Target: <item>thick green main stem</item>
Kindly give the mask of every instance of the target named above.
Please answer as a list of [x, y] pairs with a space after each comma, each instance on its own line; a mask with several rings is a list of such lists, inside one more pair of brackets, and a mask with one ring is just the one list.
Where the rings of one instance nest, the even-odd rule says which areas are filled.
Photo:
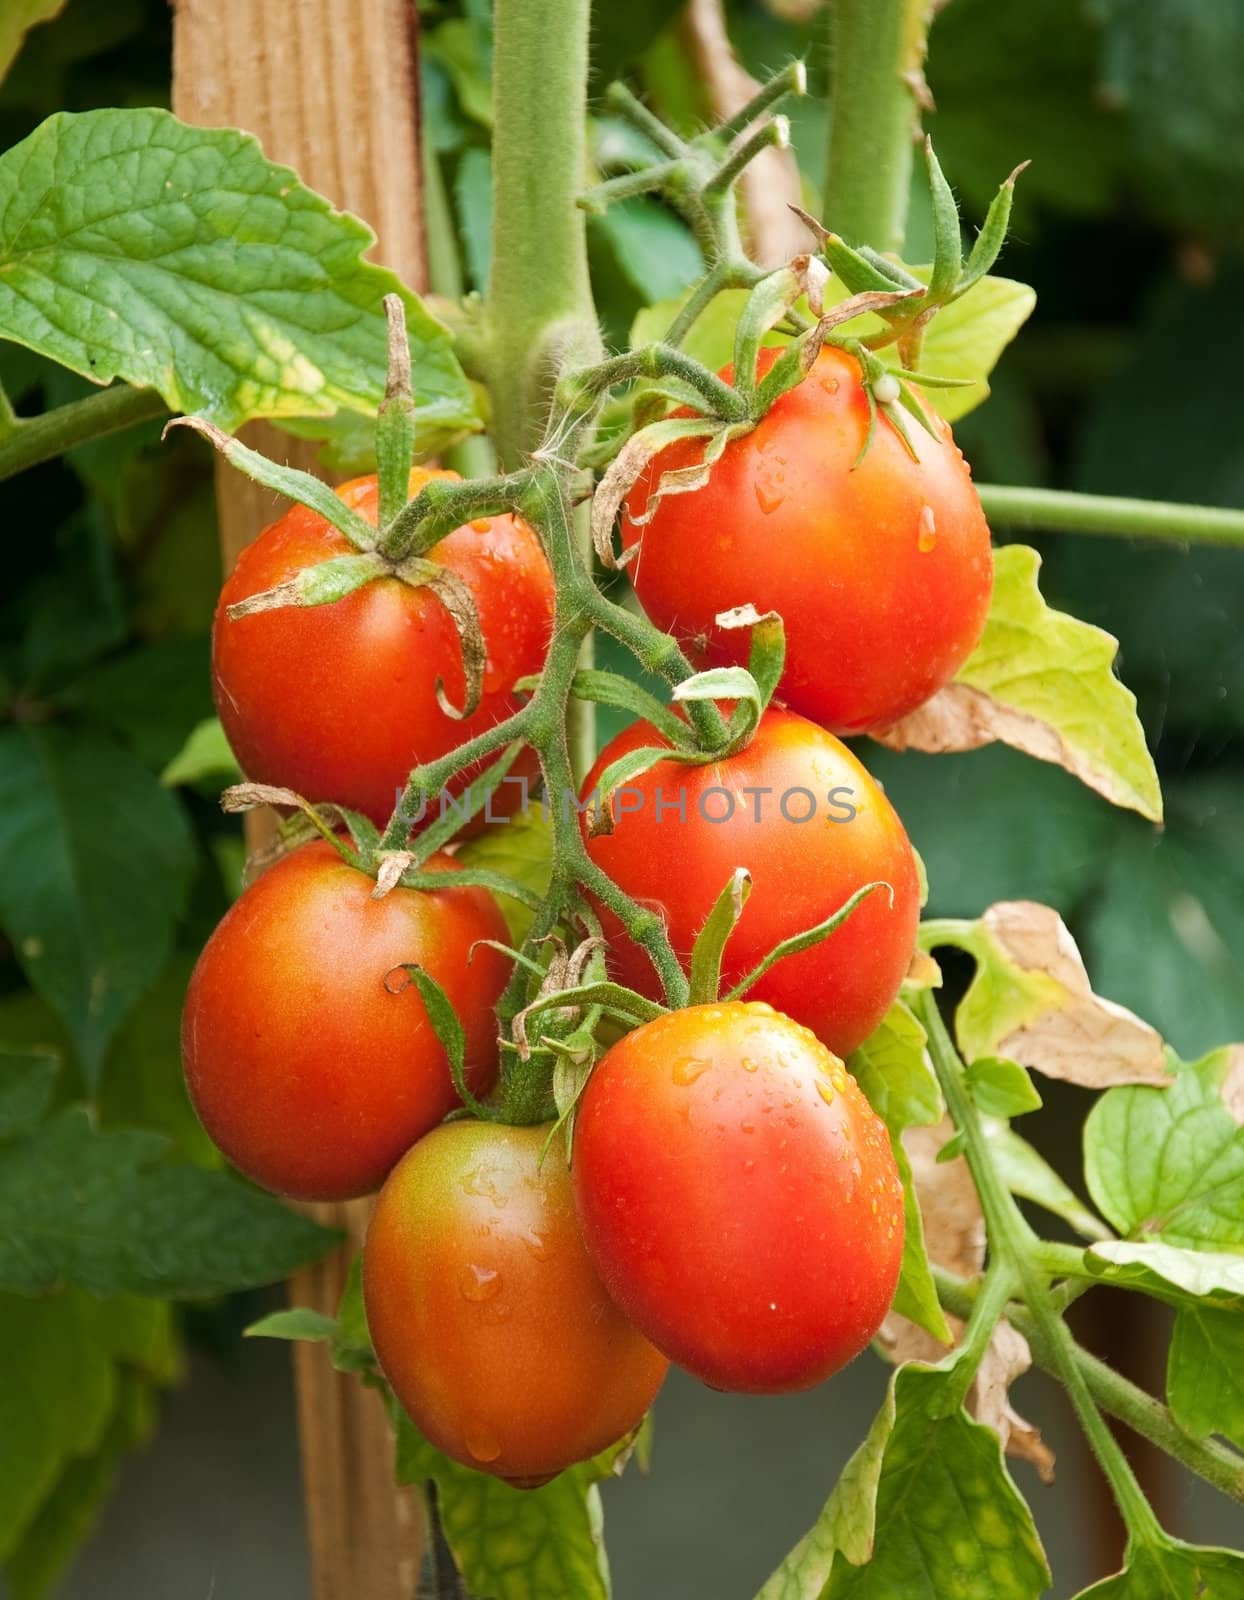
[[[541, 442], [556, 377], [565, 364], [587, 364], [599, 359], [601, 346], [589, 275], [584, 214], [576, 205], [586, 171], [586, 93], [591, 0], [495, 0], [492, 254], [488, 290], [487, 368], [498, 460], [502, 468], [516, 468]], [[584, 773], [595, 755], [594, 709], [585, 702], [571, 705], [570, 750], [574, 771]], [[580, 550], [591, 551], [586, 511], [576, 520]], [[580, 665], [591, 665], [591, 640], [585, 638]]]
[[590, 0], [496, 0], [494, 61], [493, 238], [488, 292], [490, 390], [494, 408], [493, 426], [502, 468], [514, 468], [539, 442], [548, 412], [552, 376], [568, 359], [585, 365], [599, 358], [600, 344], [589, 279], [584, 214], [576, 205], [586, 170], [585, 128]]
[[1073, 532], [1113, 537], [1138, 538], [1244, 549], [1244, 510], [1240, 510], [1034, 488], [987, 485], [978, 486], [981, 503], [990, 521], [1007, 528]]
[[914, 146], [919, 114], [917, 93], [924, 57], [930, 9], [929, 0], [835, 0], [829, 8], [830, 117], [823, 211], [827, 225], [853, 245], [867, 245], [882, 251], [901, 251], [905, 230]]

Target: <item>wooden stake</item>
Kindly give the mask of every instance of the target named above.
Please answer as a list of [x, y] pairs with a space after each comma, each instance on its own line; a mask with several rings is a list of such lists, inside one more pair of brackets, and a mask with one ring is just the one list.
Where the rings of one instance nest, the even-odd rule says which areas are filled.
[[[293, 167], [307, 184], [367, 221], [379, 235], [373, 255], [417, 289], [426, 281], [420, 199], [416, 25], [414, 0], [174, 0], [173, 110], [183, 119], [203, 126], [238, 126], [258, 136], [269, 158]], [[351, 1377], [333, 1372], [321, 1346], [296, 1345], [295, 1369], [314, 1600], [411, 1600], [418, 1580], [420, 1517], [417, 1495], [393, 1487], [391, 1431], [379, 1397]], [[369, 1203], [313, 1207], [316, 1217], [348, 1232], [348, 1248], [290, 1280], [290, 1302], [334, 1313], [351, 1253], [361, 1244]], [[217, 498], [225, 569], [281, 507], [268, 492], [221, 464], [217, 468]], [[314, 450], [265, 424], [246, 429], [247, 442], [277, 458], [314, 469]], [[254, 845], [264, 819], [249, 819], [248, 840]]]

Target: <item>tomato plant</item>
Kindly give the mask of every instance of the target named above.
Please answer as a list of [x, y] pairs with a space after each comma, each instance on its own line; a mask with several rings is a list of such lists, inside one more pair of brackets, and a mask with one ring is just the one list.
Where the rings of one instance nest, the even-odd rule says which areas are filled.
[[[305, 1199], [334, 1199], [371, 1192], [413, 1142], [440, 1122], [457, 1101], [448, 1060], [404, 965], [424, 966], [450, 997], [466, 1029], [465, 1076], [472, 1091], [486, 1093], [497, 1071], [491, 1012], [507, 977], [506, 959], [482, 941], [505, 939], [506, 926], [487, 890], [468, 886], [423, 890], [398, 887], [380, 902], [371, 897], [375, 881], [342, 860], [327, 841], [314, 841], [287, 855], [247, 888], [216, 929], [200, 957], [187, 991], [182, 1040], [188, 1087], [198, 1113], [214, 1141], [243, 1172], [270, 1190]], [[453, 859], [440, 855], [428, 866], [454, 873]]]
[[812, 1034], [763, 1003], [695, 1006], [652, 1021], [611, 1046], [578, 1103], [574, 1149], [575, 1189], [587, 1244], [613, 1298], [664, 1353], [712, 1386], [764, 1393], [811, 1387], [854, 1359], [876, 1333], [893, 1297], [903, 1246], [903, 1195], [885, 1127], [844, 1067]]
[[[727, 445], [703, 491], [652, 500], [661, 476], [696, 464], [696, 441], [673, 443], [655, 457], [628, 499], [622, 531], [636, 590], [652, 620], [687, 640], [700, 659], [716, 664], [746, 664], [746, 645], [737, 632], [716, 627], [715, 617], [745, 603], [780, 613], [786, 627], [787, 661], [779, 692], [791, 707], [841, 735], [887, 726], [916, 709], [952, 678], [978, 643], [988, 611], [992, 570], [989, 531], [966, 464], [946, 424], [937, 418], [932, 436], [917, 428], [907, 445], [894, 428], [876, 430], [866, 450], [874, 408], [855, 355], [832, 347], [820, 350], [807, 380], [779, 397], [756, 429]], [[763, 352], [759, 373], [770, 371], [778, 351]]]
[[[583, 820], [589, 857], [635, 900], [660, 910], [672, 946], [684, 964], [723, 884], [738, 865], [751, 871], [751, 898], [726, 950], [723, 979], [728, 988], [742, 981], [779, 943], [821, 923], [867, 884], [883, 884], [826, 940], [780, 961], [746, 991], [804, 1023], [840, 1055], [852, 1050], [874, 1031], [895, 999], [913, 955], [920, 897], [916, 864], [901, 822], [868, 770], [832, 735], [802, 717], [770, 708], [746, 749], [713, 765], [686, 767], [664, 760], [614, 791], [612, 831], [591, 832], [588, 812]], [[647, 952], [627, 938], [618, 917], [604, 904], [598, 910], [610, 948], [610, 966], [622, 982], [648, 995], [660, 993], [657, 977]], [[660, 738], [645, 724], [634, 724], [606, 746], [583, 784], [589, 797], [610, 765]]]
[[[505, 515], [453, 531], [429, 555], [430, 570], [417, 584], [394, 578], [368, 585], [332, 604], [304, 612], [285, 609], [261, 610], [229, 623], [227, 610], [289, 581], [305, 568], [349, 553], [351, 545], [326, 519], [297, 504], [248, 546], [222, 589], [213, 636], [214, 691], [222, 725], [244, 771], [255, 780], [352, 807], [384, 825], [413, 766], [441, 755], [515, 709], [514, 682], [541, 667], [552, 618], [552, 579], [538, 540], [520, 520]], [[454, 616], [464, 588], [474, 608], [483, 651], [474, 689], [468, 692], [467, 673]], [[379, 509], [375, 475], [350, 481], [337, 491], [345, 504], [374, 525]], [[503, 787], [492, 804], [498, 815], [517, 808], [519, 790]], [[447, 602], [436, 586], [440, 573], [458, 581]], [[455, 779], [458, 790], [480, 774], [470, 767]], [[412, 492], [430, 477], [418, 468], [411, 476]]]
[[368, 1322], [379, 1363], [401, 1403], [427, 1438], [457, 1462], [530, 1486], [606, 1449], [638, 1427], [665, 1377], [667, 1362], [632, 1326], [606, 1293], [583, 1245], [565, 1156], [545, 1126], [510, 1127], [474, 1122], [448, 1125], [419, 1142], [392, 1173], [376, 1205], [364, 1250], [364, 1285]]
[[[644, 1591], [833, 1600], [1036, 1600], [1055, 1581], [1091, 1600], [1244, 1594], [1244, 1551], [1186, 1542], [1193, 1524], [1134, 1439], [1241, 1504], [1244, 1204], [1239, 1055], [1241, 915], [1233, 657], [1244, 513], [1136, 495], [1235, 498], [1237, 141], [1214, 93], [1243, 37], [1223, 7], [834, 0], [828, 21], [749, 0], [623, 8], [589, 0], [443, 0], [357, 28], [303, 34], [321, 69], [249, 78], [257, 123], [332, 149], [336, 170], [383, 148], [381, 240], [207, 108], [246, 51], [203, 61], [205, 43], [281, 31], [282, 8], [181, 6], [175, 108], [148, 73], [159, 0], [133, 0], [99, 29], [73, 0], [2, 87], [0, 120], [21, 137], [0, 159], [0, 475], [12, 538], [0, 663], [0, 1338], [13, 1380], [0, 1400], [0, 1567], [16, 1600], [42, 1600], [197, 1339], [228, 1343], [241, 1307], [175, 1308], [293, 1278], [292, 1301], [247, 1331], [322, 1345], [296, 1364], [315, 1591], [391, 1600], [414, 1588], [413, 1530], [425, 1530], [423, 1587], [460, 1600], [608, 1600], [601, 1485], [655, 1462], [683, 1549]], [[815, 1521], [787, 1529], [746, 1480], [753, 1418], [703, 1388], [802, 1393], [859, 1359], [829, 1393], [836, 1441], [860, 1441], [834, 1486], [816, 1480], [825, 1452], [782, 1442]], [[1102, 1474], [1091, 1538], [1024, 1492], [1055, 1464], [1012, 1385], [1033, 1365], [1051, 1375], [1037, 1420], [1065, 1404], [1079, 1425], [1062, 1493]], [[219, 540], [206, 445], [287, 508], [237, 557], [244, 485], [222, 471]], [[1148, 1388], [1123, 1373], [1100, 1288], [1129, 1298]], [[261, 417], [291, 431], [339, 490], [239, 432]], [[913, 189], [930, 15], [936, 137]], [[713, 1463], [681, 1421], [696, 1409], [738, 1430]], [[0, 18], [0, 68], [55, 0]], [[694, 1464], [703, 1522], [679, 1490], [671, 1433]], [[422, 1514], [375, 1479], [390, 1451]], [[430, 280], [427, 305], [371, 255]], [[729, 39], [759, 76], [742, 89]]]

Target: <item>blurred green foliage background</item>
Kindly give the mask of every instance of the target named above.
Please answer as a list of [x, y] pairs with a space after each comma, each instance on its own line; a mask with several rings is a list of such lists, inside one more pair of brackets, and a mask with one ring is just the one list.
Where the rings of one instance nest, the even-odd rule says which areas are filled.
[[[1243, 334], [1237, 297], [1244, 283], [1244, 7], [1211, 0], [950, 0], [932, 27], [927, 126], [969, 218], [978, 221], [1001, 176], [1028, 158], [1002, 270], [1037, 287], [1037, 312], [994, 376], [992, 397], [955, 430], [980, 479], [1244, 506]], [[190, 1162], [214, 1160], [181, 1089], [176, 1027], [188, 965], [237, 886], [240, 832], [216, 810], [214, 772], [184, 783], [166, 768], [210, 709], [207, 636], [220, 575], [208, 451], [183, 433], [161, 446], [153, 423], [0, 484], [6, 551], [0, 603], [0, 921], [44, 889], [29, 861], [29, 828], [40, 829], [69, 910], [55, 937], [70, 990], [86, 951], [119, 973], [113, 1009], [80, 1008], [70, 1028], [26, 984], [23, 949], [0, 940], [0, 1040], [8, 1049], [53, 1044], [74, 1064], [59, 1092], [94, 1095], [102, 1120], [163, 1130]], [[1244, 1033], [1244, 557], [1061, 535], [1040, 540], [1047, 601], [1106, 627], [1121, 640], [1120, 673], [1137, 694], [1168, 802], [1163, 832], [1109, 807], [1065, 774], [1000, 748], [960, 757], [899, 756], [866, 747], [928, 865], [932, 915], [971, 915], [995, 899], [1033, 897], [1058, 907], [1083, 945], [1097, 989], [1150, 1019], [1186, 1057]], [[176, 1375], [182, 1343], [235, 1353], [245, 1308], [228, 1305], [142, 1320], [122, 1307], [0, 1301], [0, 1352], [13, 1372], [38, 1349], [48, 1402], [43, 1427], [23, 1438], [0, 1397], [0, 1549], [15, 1596], [44, 1593], [89, 1525], [124, 1451], [156, 1424], [155, 1390]], [[490, 26], [487, 0], [420, 3], [433, 287], [452, 293], [483, 287], [489, 254]], [[171, 22], [166, 0], [70, 0], [61, 16], [31, 33], [0, 92], [0, 146], [8, 147], [55, 110], [167, 103]], [[678, 293], [700, 270], [698, 248], [680, 221], [653, 199], [634, 199], [589, 222], [592, 269], [606, 338], [620, 346], [640, 308]], [[625, 74], [665, 118], [693, 126], [710, 115], [678, 3], [600, 0], [593, 43], [594, 88]], [[808, 58], [811, 94], [791, 111], [806, 206], [833, 221], [818, 190], [826, 139], [824, 9], [812, 0], [729, 0], [730, 37], [756, 77], [798, 54]], [[23, 414], [72, 399], [87, 386], [10, 345], [0, 345], [0, 377]], [[1075, 1096], [1053, 1096], [1036, 1135], [1056, 1157], [1084, 1110]], [[95, 1423], [83, 1426], [82, 1364], [110, 1330]], [[921, 180], [914, 185], [907, 257], [920, 260], [929, 225]], [[600, 160], [632, 133], [596, 114], [592, 142]]]

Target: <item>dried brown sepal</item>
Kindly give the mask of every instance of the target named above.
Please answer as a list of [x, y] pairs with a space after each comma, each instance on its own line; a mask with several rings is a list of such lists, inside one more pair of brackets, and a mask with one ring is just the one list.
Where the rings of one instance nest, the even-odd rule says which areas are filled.
[[[921, 1209], [927, 1253], [934, 1263], [963, 1277], [976, 1277], [984, 1264], [986, 1233], [978, 1196], [964, 1156], [940, 1163], [937, 1154], [955, 1133], [953, 1123], [945, 1117], [938, 1125], [905, 1129], [903, 1137]], [[1028, 1342], [1004, 1319], [999, 1322], [967, 1396], [966, 1407], [975, 1418], [996, 1430], [1008, 1455], [1031, 1462], [1044, 1483], [1054, 1481], [1054, 1456], [1036, 1428], [1020, 1416], [1009, 1403], [1009, 1385], [1032, 1365]], [[877, 1341], [895, 1364], [911, 1360], [937, 1362], [945, 1357], [945, 1347], [925, 1330], [893, 1312], [884, 1320]], [[956, 1346], [962, 1337], [963, 1323], [949, 1316]]]
[[404, 872], [414, 863], [415, 857], [412, 851], [398, 851], [384, 852], [378, 857], [376, 876], [376, 886], [370, 897], [376, 900], [383, 899], [397, 886]]
[[460, 641], [465, 690], [463, 707], [457, 708], [449, 700], [440, 677], [436, 683], [436, 699], [445, 715], [455, 720], [462, 720], [472, 715], [479, 705], [482, 694], [487, 652], [474, 596], [464, 580], [445, 566], [422, 557], [410, 557], [398, 567], [397, 576], [413, 587], [426, 587], [434, 593], [453, 622]]

